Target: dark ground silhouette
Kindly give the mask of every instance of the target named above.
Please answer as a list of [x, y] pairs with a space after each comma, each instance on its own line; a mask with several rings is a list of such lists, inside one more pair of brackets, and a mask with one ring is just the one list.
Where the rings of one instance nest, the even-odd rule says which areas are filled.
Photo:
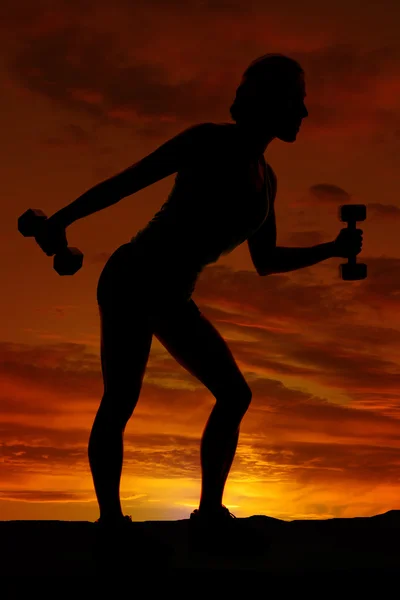
[[[136, 577], [145, 572], [173, 574], [182, 580], [191, 573], [200, 571], [203, 577], [222, 571], [237, 572], [264, 573], [266, 583], [284, 577], [300, 577], [310, 581], [322, 576], [337, 577], [346, 575], [359, 577], [361, 581], [373, 574], [400, 575], [400, 510], [395, 510], [373, 517], [340, 519], [284, 521], [264, 516], [235, 519], [231, 541], [224, 550], [217, 550], [214, 542], [203, 552], [191, 553], [189, 528], [190, 520], [134, 522], [129, 532], [118, 544], [110, 542], [100, 547], [95, 534], [96, 524], [87, 522], [43, 521], [0, 521], [1, 554], [0, 559], [0, 575], [5, 576], [78, 576], [109, 575], [113, 572]], [[256, 556], [246, 555], [243, 545], [249, 546], [251, 539], [260, 539]]]

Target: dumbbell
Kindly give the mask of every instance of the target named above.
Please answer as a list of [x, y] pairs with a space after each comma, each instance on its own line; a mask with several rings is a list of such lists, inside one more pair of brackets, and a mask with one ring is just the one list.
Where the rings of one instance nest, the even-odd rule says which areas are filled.
[[[83, 261], [83, 254], [78, 248], [65, 246], [65, 247], [57, 251], [54, 256], [53, 265], [54, 270], [60, 275], [73, 275], [82, 267]], [[18, 220], [18, 231], [25, 237], [36, 237], [40, 234], [41, 226], [48, 218], [44, 212], [38, 209], [28, 209], [25, 213], [20, 216]]]
[[[348, 229], [356, 229], [356, 221], [364, 221], [366, 218], [366, 205], [360, 204], [347, 204], [339, 207], [338, 216], [339, 214], [339, 220], [348, 224]], [[361, 280], [367, 278], [367, 265], [362, 263], [356, 263], [356, 255], [348, 257], [348, 262], [339, 265], [339, 274], [343, 280]]]

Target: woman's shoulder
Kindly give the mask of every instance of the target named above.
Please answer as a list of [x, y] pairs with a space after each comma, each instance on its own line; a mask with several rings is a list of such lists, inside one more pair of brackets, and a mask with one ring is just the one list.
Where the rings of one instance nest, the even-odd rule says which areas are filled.
[[202, 122], [189, 128], [197, 131], [197, 141], [192, 142], [196, 145], [186, 166], [190, 169], [214, 168], [231, 165], [236, 162], [240, 161], [240, 148], [236, 141], [236, 136], [232, 124], [228, 123]]
[[231, 144], [235, 144], [235, 140], [236, 136], [233, 123], [225, 123], [205, 122], [207, 123], [202, 123], [197, 126], [199, 128], [204, 132], [204, 137], [207, 141], [208, 150], [212, 151], [216, 146], [219, 150], [224, 149], [228, 152], [233, 149]]

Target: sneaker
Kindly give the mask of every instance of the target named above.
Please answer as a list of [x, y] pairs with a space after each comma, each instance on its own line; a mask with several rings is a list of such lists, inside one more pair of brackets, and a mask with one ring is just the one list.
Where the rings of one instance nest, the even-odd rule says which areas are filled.
[[96, 525], [96, 529], [100, 531], [124, 531], [131, 527], [132, 521], [132, 517], [129, 515], [125, 515], [118, 518], [107, 519], [101, 518], [97, 519], [94, 523]]
[[236, 516], [225, 506], [223, 505], [217, 509], [210, 511], [196, 509], [192, 512], [190, 516], [190, 520], [195, 523], [204, 524], [209, 524], [229, 522], [234, 518], [235, 520]]

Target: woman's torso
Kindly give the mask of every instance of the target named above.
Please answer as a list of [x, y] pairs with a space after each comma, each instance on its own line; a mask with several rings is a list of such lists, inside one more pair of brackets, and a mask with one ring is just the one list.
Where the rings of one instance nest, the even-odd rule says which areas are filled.
[[254, 159], [247, 156], [240, 147], [231, 124], [215, 124], [215, 134], [208, 152], [196, 162], [177, 172], [173, 188], [167, 200], [144, 228], [138, 231], [131, 241], [135, 246], [138, 255], [155, 278], [165, 279], [192, 290], [199, 274], [207, 264], [216, 262], [221, 255], [227, 254], [243, 242], [260, 227], [268, 214], [271, 191], [267, 167], [263, 156]]

